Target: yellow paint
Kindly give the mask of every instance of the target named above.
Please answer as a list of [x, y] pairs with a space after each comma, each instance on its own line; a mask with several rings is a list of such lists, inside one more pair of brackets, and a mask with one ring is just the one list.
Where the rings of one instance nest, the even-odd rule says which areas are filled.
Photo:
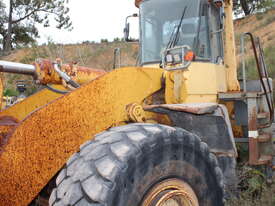
[[92, 72], [88, 74], [84, 72], [79, 71], [77, 74], [77, 76], [71, 78], [75, 81], [81, 85], [86, 84], [88, 82], [89, 82], [94, 79], [101, 75], [103, 75], [103, 72], [102, 74], [100, 73]]
[[[10, 137], [8, 143], [5, 147], [5, 152], [0, 155], [0, 206], [27, 205], [41, 190], [63, 165], [70, 156], [77, 151], [80, 145], [90, 139], [96, 134], [111, 127], [125, 124], [130, 120], [126, 109], [127, 105], [135, 103], [142, 105], [145, 99], [162, 88], [162, 77], [165, 77], [165, 99], [167, 104], [205, 102], [218, 102], [217, 96], [218, 92], [234, 91], [239, 90], [239, 84], [237, 80], [234, 38], [232, 15], [232, 0], [225, 0], [225, 6], [226, 18], [224, 47], [225, 51], [225, 65], [218, 65], [210, 63], [194, 62], [185, 70], [171, 72], [156, 68], [126, 68], [115, 70], [94, 80], [70, 93], [63, 96], [50, 91], [44, 90], [1, 112], [0, 116], [11, 116], [21, 121]], [[171, 125], [168, 118], [154, 113], [145, 112], [147, 122], [157, 122]], [[84, 82], [88, 80], [84, 73], [78, 77]], [[54, 80], [60, 83], [60, 77], [54, 76]]]
[[[194, 97], [194, 91], [197, 95], [198, 92], [195, 90], [199, 90], [199, 93], [203, 94], [212, 93], [212, 95], [214, 90], [210, 87], [220, 86], [218, 91], [240, 91], [240, 86], [237, 77], [237, 71], [236, 52], [235, 43], [233, 19], [232, 12], [232, 8], [233, 4], [232, 0], [225, 0], [225, 12], [226, 16], [225, 20], [224, 43], [224, 64], [225, 70], [221, 71], [215, 71], [214, 79], [217, 82], [213, 84], [208, 81], [213, 81], [212, 77], [214, 70], [206, 68], [203, 72], [201, 67], [195, 68], [195, 70], [199, 69], [200, 71], [199, 73], [191, 72], [192, 73], [186, 72], [186, 75], [192, 74], [192, 81], [189, 75], [189, 83], [183, 83], [181, 93], [184, 93], [184, 89], [189, 91], [179, 99], [178, 92], [176, 94], [172, 94], [171, 88], [167, 89], [168, 94], [166, 94], [166, 98], [168, 102], [189, 102], [196, 101], [202, 98]], [[189, 70], [194, 70], [196, 63], [193, 63], [189, 68]], [[206, 98], [206, 101], [213, 101], [213, 98]], [[179, 85], [176, 83], [175, 89], [178, 90]], [[185, 73], [183, 71], [183, 78], [185, 77]], [[176, 78], [181, 78], [178, 74]], [[215, 65], [216, 68], [220, 66]], [[208, 74], [209, 71], [212, 75]], [[154, 66], [158, 67], [158, 65], [154, 65]], [[176, 74], [178, 72], [172, 72]], [[194, 86], [195, 83], [198, 86]], [[172, 87], [169, 84], [168, 87]], [[190, 93], [191, 97], [188, 96]], [[147, 65], [151, 67], [152, 65]], [[226, 71], [226, 74], [223, 72]], [[210, 85], [206, 84], [210, 83]], [[204, 78], [201, 77], [204, 76]]]
[[[50, 102], [59, 97], [63, 95], [51, 91], [47, 89], [44, 89], [40, 91], [18, 103], [0, 112], [0, 117], [3, 116], [11, 116], [21, 121], [22, 120], [27, 117], [27, 115]], [[56, 85], [55, 88], [62, 90], [66, 90], [62, 86]]]
[[224, 59], [225, 65], [227, 69], [227, 80], [228, 90], [231, 91], [238, 91], [240, 90], [240, 86], [237, 77], [237, 68], [236, 53], [235, 42], [234, 29], [232, 12], [233, 2], [232, 0], [226, 0], [225, 3], [225, 14], [226, 16], [225, 21], [224, 42]]
[[227, 92], [226, 75], [226, 68], [222, 65], [218, 65], [210, 63], [193, 62], [187, 69], [179, 71], [168, 71], [165, 73], [166, 85], [165, 99], [168, 104], [185, 103], [210, 102], [217, 102], [217, 96], [218, 92]]
[[18, 206], [27, 205], [33, 199], [64, 164], [70, 156], [78, 150], [80, 145], [90, 139], [96, 134], [111, 127], [123, 124], [129, 121], [126, 106], [133, 103], [142, 104], [144, 99], [161, 89], [161, 81], [163, 70], [152, 68], [123, 68], [111, 72], [98, 78], [84, 86], [51, 102], [32, 113], [18, 125], [10, 137], [8, 143], [5, 147], [5, 152], [0, 155], [0, 206]]
[[0, 108], [2, 108], [3, 96], [3, 90], [4, 92], [3, 85], [3, 76], [4, 75], [0, 74]]

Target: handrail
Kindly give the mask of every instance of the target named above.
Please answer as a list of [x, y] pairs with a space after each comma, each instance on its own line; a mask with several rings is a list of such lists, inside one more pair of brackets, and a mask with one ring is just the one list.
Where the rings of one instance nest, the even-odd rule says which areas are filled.
[[242, 64], [242, 68], [243, 84], [243, 91], [245, 92], [247, 91], [246, 82], [246, 71], [245, 66], [246, 68], [245, 61], [245, 47], [244, 43], [245, 33], [241, 35], [241, 50]]
[[115, 48], [114, 51], [114, 56], [113, 69], [120, 68], [121, 66], [121, 49], [119, 48]]
[[[264, 74], [267, 80], [267, 84], [269, 91], [270, 94], [272, 95], [272, 88], [269, 81], [269, 75], [267, 69], [267, 68], [264, 57], [263, 52], [262, 46], [259, 37], [258, 39], [258, 43], [260, 55], [261, 60]], [[271, 104], [272, 110], [271, 109], [270, 119], [271, 123], [273, 122], [274, 118], [274, 104], [272, 96], [271, 95], [269, 99], [269, 100]]]
[[241, 47], [243, 58], [243, 62], [242, 67], [243, 65], [243, 72], [244, 90], [246, 93], [246, 73], [245, 69], [244, 52], [244, 39], [245, 35], [249, 36], [250, 38], [254, 54], [258, 72], [259, 77], [261, 84], [263, 88], [266, 99], [270, 113], [270, 123], [272, 123], [274, 119], [274, 109], [273, 102], [272, 98], [269, 98], [266, 86], [264, 82], [263, 77], [262, 70], [267, 80], [267, 84], [269, 89], [269, 93], [273, 92], [272, 91], [268, 76], [267, 69], [264, 60], [263, 51], [260, 42], [258, 42], [259, 46], [260, 53], [260, 57], [263, 64], [261, 66], [259, 59], [256, 46], [254, 37], [252, 33], [248, 32], [246, 33], [244, 33], [241, 38]]

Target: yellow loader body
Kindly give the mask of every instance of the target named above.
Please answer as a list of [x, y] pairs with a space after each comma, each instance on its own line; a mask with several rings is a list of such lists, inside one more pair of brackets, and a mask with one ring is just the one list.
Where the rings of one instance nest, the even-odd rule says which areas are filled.
[[[80, 145], [91, 139], [96, 134], [112, 127], [126, 124], [130, 122], [150, 122], [170, 124], [166, 116], [150, 112], [144, 112], [144, 117], [140, 119], [130, 116], [129, 108], [133, 105], [147, 106], [149, 102], [154, 103], [153, 95], [163, 90], [161, 94], [166, 104], [210, 102], [208, 103], [218, 103], [218, 92], [239, 91], [240, 87], [237, 79], [235, 53], [233, 25], [232, 18], [232, 1], [226, 0], [225, 5], [226, 20], [225, 25], [225, 39], [224, 44], [225, 54], [224, 63], [219, 64], [192, 62], [188, 69], [179, 71], [169, 71], [162, 69], [157, 65], [151, 65], [144, 67], [129, 67], [118, 69], [98, 77], [92, 80], [83, 73], [81, 79], [74, 78], [83, 85], [79, 88], [65, 95], [57, 94], [47, 90], [43, 90], [19, 103], [1, 112], [0, 117], [1, 140], [0, 151], [0, 206], [28, 205], [56, 174], [62, 167], [71, 155], [77, 151]], [[57, 74], [52, 74], [43, 79], [50, 83], [53, 77], [55, 83], [62, 83]], [[49, 73], [41, 73], [42, 78]], [[140, 116], [140, 110], [135, 115]], [[141, 1], [137, 0], [136, 5]]]

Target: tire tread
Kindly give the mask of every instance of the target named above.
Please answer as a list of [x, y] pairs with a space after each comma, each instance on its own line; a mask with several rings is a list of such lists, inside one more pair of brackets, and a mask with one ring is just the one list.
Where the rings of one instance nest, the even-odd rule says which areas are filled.
[[[125, 171], [130, 168], [133, 170], [139, 163], [143, 161], [145, 173], [154, 164], [159, 160], [157, 158], [166, 158], [165, 152], [172, 153], [166, 148], [177, 143], [179, 144], [184, 142], [191, 151], [195, 150], [201, 154], [208, 163], [210, 168], [214, 168], [213, 170], [214, 174], [217, 178], [220, 192], [223, 196], [223, 180], [222, 173], [218, 165], [215, 155], [211, 154], [206, 144], [200, 141], [200, 138], [180, 128], [175, 128], [163, 125], [149, 124], [132, 124], [110, 129], [97, 135], [94, 141], [89, 141], [81, 145], [79, 152], [74, 154], [68, 161], [57, 177], [56, 182], [57, 188], [52, 191], [49, 202], [50, 206], [68, 205], [73, 206], [91, 205], [96, 206], [106, 206], [113, 205], [111, 199], [116, 198], [111, 195], [121, 182], [121, 176], [125, 175]], [[156, 159], [147, 156], [143, 153], [149, 154], [156, 148], [165, 153], [159, 155]], [[77, 191], [78, 195], [70, 196], [73, 191]], [[185, 153], [188, 155], [186, 151], [179, 151], [179, 154]], [[134, 184], [133, 178], [130, 183]], [[188, 154], [193, 158], [192, 154]]]

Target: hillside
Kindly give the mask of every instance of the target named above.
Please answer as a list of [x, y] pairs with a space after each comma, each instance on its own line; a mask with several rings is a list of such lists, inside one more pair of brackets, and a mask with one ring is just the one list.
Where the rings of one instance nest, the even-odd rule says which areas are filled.
[[[271, 46], [275, 46], [275, 10], [271, 10], [267, 12], [249, 16], [245, 18], [239, 19], [234, 22], [235, 30], [236, 43], [239, 49], [240, 42], [240, 38], [242, 33], [249, 32], [253, 33], [256, 36], [260, 37], [262, 44], [263, 48], [266, 48]], [[249, 53], [253, 52], [252, 51], [251, 49]], [[238, 48], [238, 52], [240, 51]]]
[[[68, 45], [56, 44], [50, 42], [46, 45], [42, 46], [35, 46], [31, 48], [27, 48], [14, 51], [11, 55], [4, 57], [0, 57], [0, 59], [17, 62], [28, 63], [32, 63], [38, 58], [47, 58], [53, 60], [57, 58], [63, 59], [63, 62], [78, 62], [79, 65], [84, 65], [93, 68], [106, 69], [104, 70], [109, 71], [113, 68], [114, 56], [114, 48], [121, 48], [121, 62], [122, 66], [135, 65], [138, 52], [138, 43], [127, 43], [117, 41], [119, 42], [103, 43], [93, 43], [85, 42], [81, 44], [72, 44]], [[243, 32], [250, 32], [260, 37], [265, 53], [267, 64], [270, 69], [271, 76], [275, 78], [275, 71], [272, 67], [275, 63], [275, 10], [271, 10], [263, 14], [257, 14], [241, 19], [235, 20], [235, 33], [237, 49], [237, 60], [240, 61], [240, 37]], [[21, 79], [29, 79], [29, 78], [16, 75], [5, 75], [6, 88], [13, 90], [15, 89], [15, 81]], [[250, 44], [247, 44], [246, 50], [247, 66], [255, 67], [254, 61], [251, 57], [253, 53]], [[255, 72], [251, 71], [250, 76], [255, 76]]]
[[[134, 65], [136, 61], [136, 57], [138, 53], [138, 44], [136, 43], [113, 42], [109, 43], [91, 43], [87, 42], [80, 44], [72, 44], [68, 45], [56, 44], [50, 42], [45, 46], [36, 46], [32, 48], [21, 49], [14, 51], [11, 55], [4, 57], [0, 57], [0, 59], [11, 61], [26, 63], [32, 63], [37, 58], [49, 58], [53, 60], [58, 57], [62, 58], [64, 62], [70, 62], [75, 61], [82, 65], [95, 68], [101, 68], [107, 70], [112, 69], [113, 63], [113, 53], [115, 48], [121, 48], [122, 60], [122, 65]], [[251, 32], [260, 38], [264, 48], [275, 47], [275, 9], [262, 14], [262, 13], [254, 15], [244, 18], [235, 20], [235, 35], [238, 54], [240, 50], [240, 38], [242, 33], [247, 32]], [[252, 51], [250, 46], [248, 46], [248, 54], [251, 55]]]
[[[66, 45], [49, 43], [45, 46], [36, 46], [32, 48], [26, 48], [14, 51], [11, 55], [0, 58], [0, 59], [8, 61], [18, 62], [22, 63], [29, 64], [33, 63], [36, 59], [41, 58], [51, 59], [53, 61], [57, 58], [61, 58], [64, 62], [68, 63], [72, 62], [76, 62], [80, 65], [85, 66], [92, 68], [96, 68], [103, 69], [109, 71], [113, 68], [114, 56], [114, 48], [121, 48], [121, 66], [136, 65], [136, 58], [138, 54], [138, 43], [111, 42], [113, 43], [87, 43], [70, 45]], [[16, 81], [21, 80], [31, 80], [32, 78], [26, 76], [10, 74], [4, 74], [5, 90], [5, 95], [12, 96], [17, 94], [16, 87]], [[27, 94], [31, 94], [39, 88], [36, 86], [32, 86], [28, 87]]]
[[36, 46], [32, 48], [28, 48], [15, 51], [11, 55], [1, 58], [4, 60], [24, 63], [28, 64], [33, 62], [38, 58], [47, 58], [53, 60], [57, 58], [61, 58], [65, 62], [77, 62], [78, 64], [87, 66], [93, 68], [99, 68], [104, 69], [108, 71], [112, 69], [113, 65], [114, 51], [115, 48], [121, 48], [121, 54], [122, 62], [123, 66], [134, 65], [136, 61], [136, 57], [138, 52], [138, 44], [136, 43], [112, 42], [110, 43], [88, 43], [69, 45], [56, 44], [50, 43], [45, 46]]
[[[33, 62], [38, 58], [46, 58], [54, 61], [57, 58], [61, 58], [65, 63], [78, 62], [79, 65], [84, 65], [93, 68], [103, 69], [109, 71], [113, 69], [114, 57], [114, 49], [121, 48], [121, 65], [124, 66], [135, 65], [139, 48], [138, 43], [128, 43], [117, 41], [118, 42], [104, 43], [97, 43], [85, 42], [81, 44], [72, 44], [68, 45], [56, 44], [50, 42], [46, 45], [42, 46], [35, 46], [31, 48], [26, 48], [14, 51], [10, 56], [0, 57], [0, 59], [10, 61], [25, 63], [29, 64]], [[263, 14], [257, 14], [241, 19], [235, 20], [235, 34], [237, 50], [237, 59], [240, 65], [240, 38], [242, 33], [247, 32], [251, 32], [260, 38], [263, 46], [267, 65], [272, 78], [275, 79], [275, 10], [271, 10]], [[240, 179], [239, 188], [240, 194], [237, 195], [241, 198], [237, 200], [234, 199], [226, 204], [229, 206], [250, 205], [258, 206], [263, 205], [270, 206], [275, 204], [275, 185], [270, 186], [266, 183], [264, 174], [244, 164], [239, 164], [238, 174]], [[31, 78], [29, 77], [17, 75], [5, 74], [5, 95], [16, 95], [16, 80], [31, 80]], [[248, 76], [254, 78], [256, 74], [254, 69], [255, 65], [252, 55], [253, 55], [251, 44], [247, 44], [246, 49], [246, 54], [247, 66], [249, 67]], [[31, 86], [28, 88], [27, 95], [34, 92], [39, 88], [36, 86]], [[241, 156], [243, 156], [245, 151], [240, 150]]]
[[[14, 51], [11, 55], [0, 58], [4, 60], [26, 63], [32, 63], [37, 58], [49, 58], [53, 60], [58, 57], [62, 58], [64, 62], [70, 62], [75, 61], [82, 65], [83, 65], [95, 68], [101, 68], [107, 70], [112, 69], [113, 63], [113, 52], [115, 48], [121, 48], [122, 60], [122, 65], [134, 65], [136, 61], [136, 57], [138, 52], [138, 44], [136, 43], [113, 42], [109, 43], [92, 43], [86, 42], [82, 44], [67, 45], [57, 44], [50, 42], [45, 46], [36, 46], [32, 48], [21, 49]], [[240, 53], [240, 38], [242, 33], [247, 32], [251, 32], [255, 35], [260, 37], [262, 44], [264, 48], [275, 47], [275, 10], [271, 10], [265, 13], [253, 15], [241, 19], [235, 20], [235, 35], [237, 47], [237, 53]], [[248, 46], [248, 55], [252, 55], [252, 51], [250, 46]]]

